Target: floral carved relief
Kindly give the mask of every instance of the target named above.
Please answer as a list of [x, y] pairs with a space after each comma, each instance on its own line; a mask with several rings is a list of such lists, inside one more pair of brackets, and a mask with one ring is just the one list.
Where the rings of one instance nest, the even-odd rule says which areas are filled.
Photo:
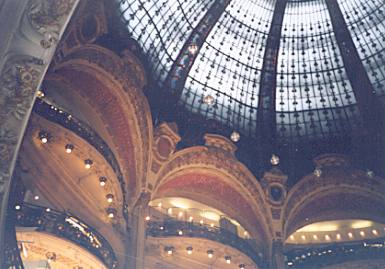
[[9, 59], [6, 63], [0, 78], [0, 159], [0, 165], [2, 168], [0, 178], [0, 186], [2, 186], [10, 175], [7, 169], [11, 164], [19, 137], [18, 125], [27, 115], [31, 108], [34, 97], [34, 93], [37, 88], [44, 70], [42, 60], [28, 56], [20, 56], [18, 57]]

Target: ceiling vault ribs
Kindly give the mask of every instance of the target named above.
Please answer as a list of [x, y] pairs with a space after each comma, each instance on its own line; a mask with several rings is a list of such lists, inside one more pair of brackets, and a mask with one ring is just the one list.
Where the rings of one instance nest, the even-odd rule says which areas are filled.
[[363, 65], [349, 31], [340, 7], [336, 0], [326, 0], [326, 5], [330, 14], [330, 18], [335, 35], [338, 47], [339, 47], [348, 78], [352, 85], [355, 96], [365, 124], [369, 131], [377, 126], [378, 126], [374, 120], [379, 119], [377, 112], [379, 108], [374, 93], [373, 86]]
[[[352, 86], [363, 121], [364, 135], [369, 136], [371, 144], [369, 147], [369, 151], [378, 152], [376, 145], [379, 141], [381, 132], [382, 124], [384, 121], [378, 100], [375, 95], [375, 91], [370, 79], [356, 48], [340, 7], [337, 0], [325, 0], [330, 17], [332, 26], [335, 33], [336, 40], [338, 45], [345, 68], [347, 76]], [[368, 156], [373, 156], [371, 163], [376, 163], [376, 154], [368, 154]]]
[[274, 7], [273, 17], [266, 44], [266, 49], [264, 54], [263, 63], [261, 71], [261, 78], [258, 103], [256, 131], [257, 141], [259, 141], [258, 147], [265, 150], [259, 152], [260, 162], [261, 164], [265, 164], [271, 154], [276, 150], [276, 110], [275, 106], [277, 77], [277, 62], [280, 44], [282, 25], [286, 7], [287, 0], [277, 0]]
[[[170, 107], [176, 105], [182, 93], [182, 91], [189, 73], [198, 55], [200, 50], [211, 31], [221, 16], [225, 11], [231, 0], [216, 0], [214, 2], [191, 33], [189, 37], [184, 44], [170, 70], [164, 83], [164, 89], [171, 92], [172, 98], [168, 98]], [[195, 46], [195, 52], [191, 54], [191, 46]]]

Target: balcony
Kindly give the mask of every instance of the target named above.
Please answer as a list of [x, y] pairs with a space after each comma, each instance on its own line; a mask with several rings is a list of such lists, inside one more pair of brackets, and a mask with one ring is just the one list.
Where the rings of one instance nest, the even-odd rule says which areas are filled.
[[14, 225], [17, 227], [28, 227], [33, 228], [38, 232], [44, 232], [67, 240], [87, 250], [95, 256], [108, 268], [117, 268], [117, 260], [114, 251], [106, 239], [95, 230], [71, 214], [61, 212], [46, 208], [24, 203], [23, 205], [15, 205], [15, 220]]
[[326, 246], [307, 247], [302, 249], [294, 249], [286, 252], [287, 268], [295, 269], [320, 268], [331, 265], [362, 260], [370, 260], [383, 259], [385, 262], [385, 246], [384, 242], [385, 238], [379, 238], [379, 239], [348, 243], [335, 244]]
[[223, 228], [202, 224], [197, 224], [193, 222], [181, 221], [169, 218], [161, 221], [147, 221], [147, 236], [156, 237], [185, 237], [202, 238], [206, 239], [230, 246], [240, 251], [252, 259], [261, 269], [266, 267], [256, 249], [252, 244], [252, 241], [240, 237], [236, 234]]

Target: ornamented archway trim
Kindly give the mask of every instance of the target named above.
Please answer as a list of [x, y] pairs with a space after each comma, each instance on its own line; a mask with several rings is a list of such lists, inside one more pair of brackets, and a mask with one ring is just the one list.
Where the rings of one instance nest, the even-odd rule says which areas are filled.
[[176, 175], [180, 176], [184, 174], [189, 174], [193, 171], [205, 171], [212, 175], [215, 174], [219, 180], [227, 184], [233, 188], [248, 201], [250, 201], [250, 205], [253, 210], [257, 220], [261, 222], [262, 228], [266, 237], [270, 238], [272, 234], [271, 226], [269, 220], [270, 220], [266, 203], [264, 197], [264, 193], [257, 180], [247, 168], [230, 154], [224, 151], [211, 149], [203, 146], [196, 146], [175, 153], [168, 162], [162, 167], [157, 176], [154, 189], [153, 195], [156, 196], [159, 189], [163, 185], [174, 178]]
[[342, 174], [319, 178], [312, 175], [307, 176], [300, 181], [289, 193], [288, 197], [284, 206], [284, 218], [287, 222], [283, 224], [284, 234], [285, 238], [289, 236], [289, 233], [300, 226], [302, 222], [297, 224], [292, 222], [299, 212], [318, 199], [320, 199], [328, 195], [335, 195], [336, 197], [343, 194], [352, 195], [359, 197], [365, 197], [370, 200], [377, 201], [385, 201], [385, 185], [381, 182], [379, 178], [373, 178], [369, 177], [362, 171], [355, 170], [348, 174]]
[[[52, 70], [58, 74], [62, 70], [72, 70], [85, 72], [98, 77], [102, 76], [111, 81], [115, 87], [109, 87], [109, 94], [113, 94], [117, 95], [116, 102], [122, 102], [118, 105], [123, 107], [130, 126], [135, 126], [126, 132], [115, 133], [111, 130], [109, 130], [112, 137], [116, 138], [120, 137], [120, 141], [126, 140], [129, 133], [133, 136], [131, 143], [135, 158], [128, 161], [135, 166], [135, 172], [122, 166], [123, 170], [128, 170], [130, 180], [136, 178], [137, 184], [135, 192], [128, 190], [133, 195], [138, 194], [141, 188], [146, 187], [147, 171], [151, 161], [152, 135], [153, 131], [150, 110], [146, 99], [141, 90], [144, 86], [146, 82], [144, 70], [141, 66], [140, 62], [133, 56], [128, 51], [122, 60], [112, 51], [96, 45], [86, 45], [74, 50], [64, 58], [62, 62], [56, 65]], [[102, 104], [95, 103], [99, 108], [102, 114]], [[119, 155], [124, 156], [125, 152], [120, 152]], [[119, 153], [119, 144], [116, 144], [117, 149]]]

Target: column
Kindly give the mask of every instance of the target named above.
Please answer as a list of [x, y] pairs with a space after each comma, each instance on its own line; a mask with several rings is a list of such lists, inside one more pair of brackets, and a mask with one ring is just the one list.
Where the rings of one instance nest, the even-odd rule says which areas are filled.
[[16, 161], [17, 155], [35, 98], [35, 93], [39, 87], [53, 55], [57, 44], [61, 37], [70, 19], [79, 0], [25, 0], [0, 1], [0, 30], [1, 34], [0, 45], [0, 265], [4, 259], [4, 230], [8, 199], [12, 176]]

